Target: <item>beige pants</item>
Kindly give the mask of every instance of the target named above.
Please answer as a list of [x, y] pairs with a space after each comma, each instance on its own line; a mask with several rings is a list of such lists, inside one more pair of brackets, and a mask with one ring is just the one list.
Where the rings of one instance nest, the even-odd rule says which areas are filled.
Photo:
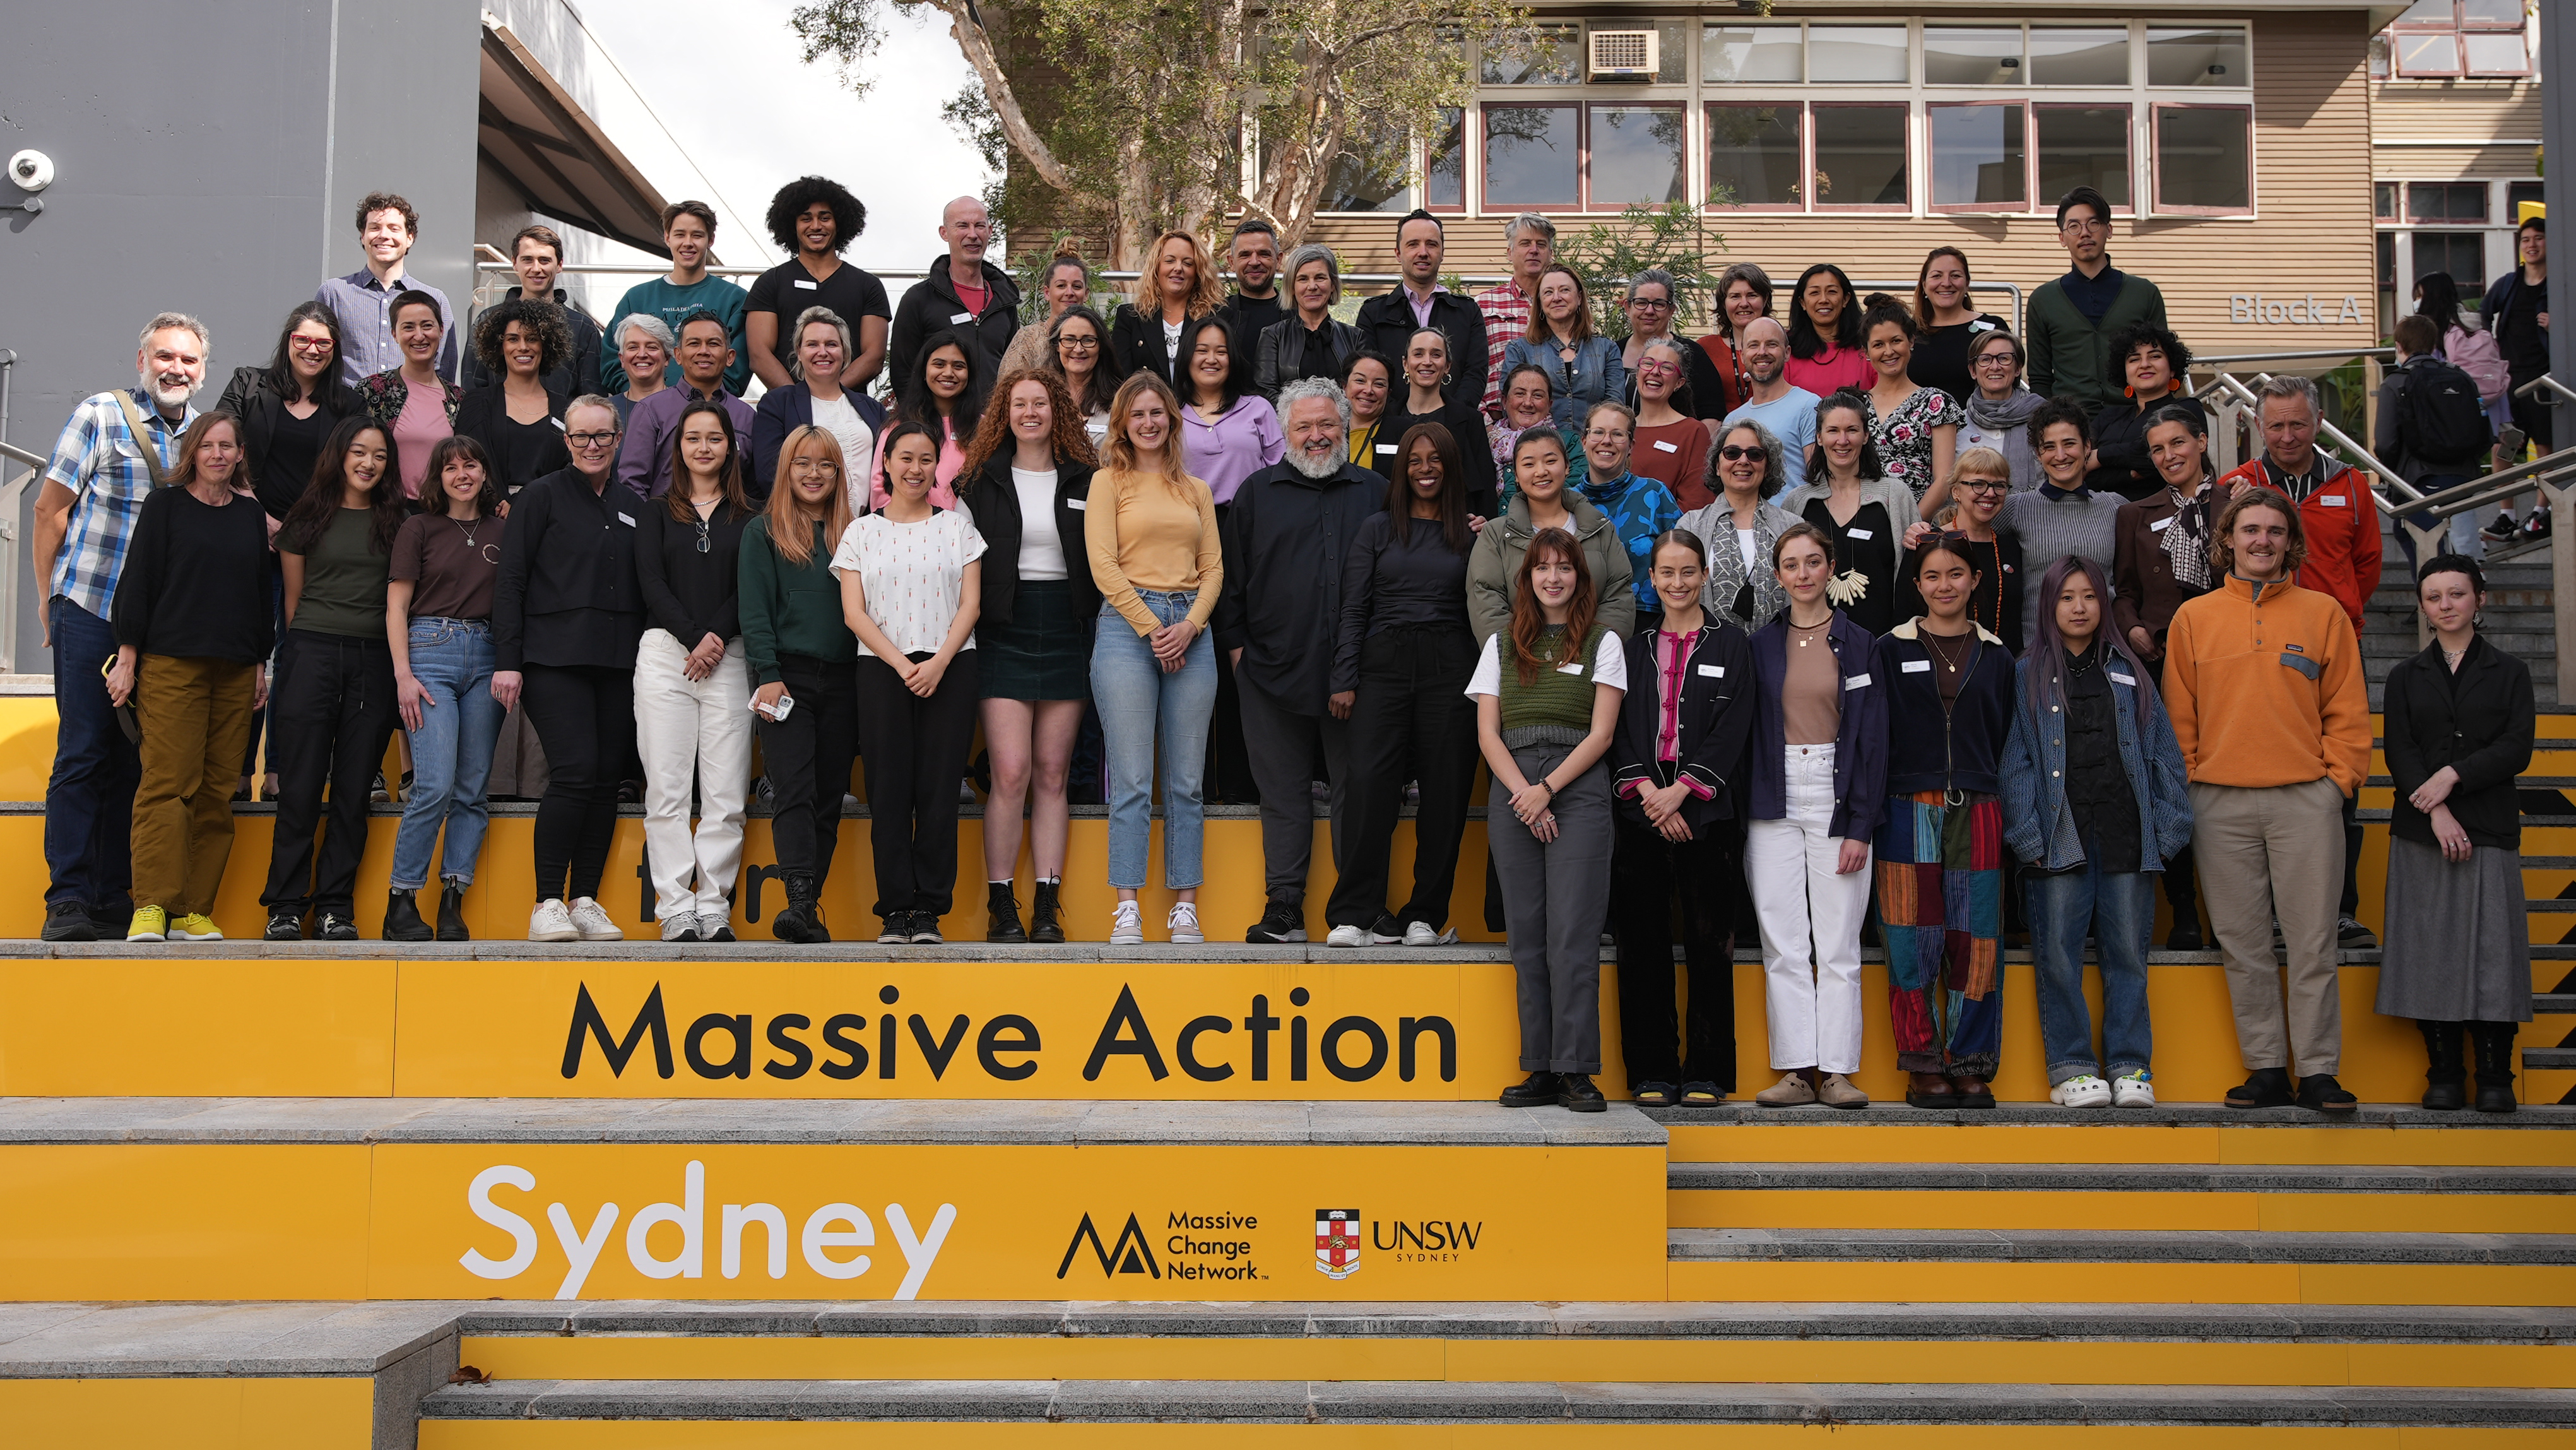
[[[2337, 921], [2345, 849], [2341, 792], [2330, 777], [2299, 785], [2255, 789], [2195, 783], [2189, 788], [2194, 815], [2193, 847], [2207, 904], [2223, 956], [2244, 1065], [2250, 1070], [2290, 1066], [2293, 1052], [2300, 1076], [2339, 1072], [2340, 1034]], [[2288, 964], [2285, 1046], [2283, 971], [2275, 962], [2271, 930], [2277, 913]]]

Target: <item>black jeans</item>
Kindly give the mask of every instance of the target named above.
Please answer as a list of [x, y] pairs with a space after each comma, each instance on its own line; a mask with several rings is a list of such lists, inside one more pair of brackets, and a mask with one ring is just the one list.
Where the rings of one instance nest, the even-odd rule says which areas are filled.
[[[784, 723], [757, 716], [766, 775], [772, 787], [772, 846], [782, 872], [813, 872], [819, 890], [831, 865], [858, 742], [858, 711], [855, 662], [781, 655], [780, 672], [795, 706]], [[950, 776], [949, 791], [954, 799], [956, 775]]]
[[1411, 897], [1396, 917], [1401, 923], [1422, 922], [1437, 932], [1446, 928], [1478, 755], [1473, 702], [1463, 693], [1479, 653], [1471, 632], [1459, 627], [1399, 626], [1381, 631], [1364, 642], [1346, 749], [1350, 772], [1344, 861], [1326, 909], [1330, 925], [1372, 926], [1386, 909], [1393, 835], [1401, 815], [1403, 786], [1409, 778], [1419, 784]]
[[45, 796], [42, 842], [51, 880], [45, 896], [47, 908], [76, 901], [87, 910], [121, 915], [134, 909], [131, 897], [131, 824], [140, 771], [139, 747], [125, 736], [106, 693], [100, 669], [119, 649], [111, 624], [62, 595], [49, 599], [58, 721], [56, 752]]
[[[270, 700], [268, 727], [280, 778], [268, 883], [262, 899], [272, 915], [302, 915], [310, 908], [350, 919], [357, 871], [365, 848], [372, 785], [399, 719], [389, 644], [383, 636], [355, 637], [292, 629]], [[326, 782], [330, 799], [330, 819], [317, 855], [315, 840]]]
[[[952, 906], [957, 867], [958, 784], [975, 730], [980, 699], [978, 650], [963, 650], [952, 659], [931, 697], [914, 695], [892, 668], [871, 656], [856, 661], [856, 706], [858, 734], [867, 764], [867, 795], [877, 896], [874, 913], [882, 918], [898, 912], [923, 911], [944, 916]], [[926, 650], [907, 657], [915, 662], [931, 658]]]
[[[1618, 947], [1618, 992], [1623, 1054], [1630, 1084], [1708, 1082], [1729, 1093], [1736, 1082], [1732, 955], [1733, 926], [1742, 889], [1742, 824], [1721, 821], [1688, 842], [1670, 842], [1651, 828], [1631, 820], [1623, 806], [1617, 816], [1612, 881], [1612, 924]], [[1677, 1024], [1672, 953], [1677, 898], [1686, 973], [1687, 1009]]]
[[630, 667], [545, 665], [524, 663], [521, 703], [545, 753], [551, 772], [536, 815], [533, 849], [537, 900], [596, 898], [611, 846], [618, 812], [618, 783], [634, 747], [633, 673]]

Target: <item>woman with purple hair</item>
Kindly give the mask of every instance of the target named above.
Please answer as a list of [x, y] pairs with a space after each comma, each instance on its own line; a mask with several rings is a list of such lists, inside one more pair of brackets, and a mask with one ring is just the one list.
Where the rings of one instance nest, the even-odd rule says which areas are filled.
[[[2052, 1103], [2078, 1108], [2154, 1106], [2146, 960], [2154, 913], [2152, 876], [2190, 843], [2192, 823], [2185, 764], [2159, 693], [2129, 645], [2104, 626], [2112, 593], [2099, 563], [2071, 554], [2051, 565], [2039, 583], [2036, 638], [2017, 668], [2017, 696], [2002, 763], [2002, 807], [2006, 843], [2026, 865], [2022, 872]], [[2088, 933], [2099, 941], [2103, 1000], [2102, 1051], [2095, 1052], [2093, 1026], [2083, 989], [2083, 946]]]

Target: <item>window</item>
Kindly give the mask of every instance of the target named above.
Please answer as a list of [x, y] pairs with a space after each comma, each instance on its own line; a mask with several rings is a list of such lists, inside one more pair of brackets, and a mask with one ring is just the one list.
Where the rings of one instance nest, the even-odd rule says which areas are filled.
[[1703, 26], [1701, 46], [1703, 82], [1715, 84], [1796, 84], [1806, 79], [1802, 30], [1798, 24], [1713, 23]]
[[2127, 87], [2130, 83], [2129, 34], [2125, 27], [2083, 28], [2034, 27], [2029, 34], [2030, 84], [2057, 86]]
[[2482, 182], [2416, 183], [2407, 185], [2407, 204], [2409, 219], [2419, 222], [2486, 222], [2488, 213], [2488, 185]]
[[2238, 106], [2160, 105], [2153, 107], [2154, 208], [2160, 213], [2222, 215], [2250, 213], [2252, 167], [2250, 109]]
[[1857, 208], [1902, 209], [1910, 204], [1907, 134], [1907, 107], [1903, 105], [1819, 103], [1812, 109], [1814, 204], [1818, 209], [1842, 210]]
[[1795, 102], [1775, 105], [1721, 104], [1707, 108], [1708, 191], [1710, 203], [1751, 209], [1797, 209], [1803, 205], [1801, 124], [1804, 109]]
[[1930, 202], [1934, 209], [2028, 211], [2028, 176], [2024, 106], [2017, 103], [1935, 104], [1928, 106]]
[[2543, 183], [2536, 181], [2516, 181], [2507, 183], [2507, 204], [2503, 220], [2518, 226], [2522, 216], [2522, 209], [2525, 205], [2538, 206], [2544, 203]]
[[1443, 108], [1440, 131], [1426, 144], [1426, 208], [1433, 210], [1462, 209], [1464, 204], [1464, 171], [1465, 163], [1464, 112], [1456, 108]]
[[2401, 78], [2521, 78], [2531, 73], [2522, 0], [2419, 0], [2390, 26], [2393, 72]]
[[1534, 207], [1575, 207], [1580, 201], [1579, 109], [1574, 105], [1518, 105], [1484, 106], [1483, 204], [1487, 210], [1505, 211]]
[[2378, 312], [2381, 335], [2392, 333], [2395, 320], [2399, 313], [2397, 290], [2396, 235], [2392, 232], [2377, 233], [2378, 269]]
[[2047, 203], [2078, 185], [2088, 185], [2100, 191], [2118, 213], [2131, 211], [2129, 148], [2132, 110], [2126, 105], [2042, 105], [2033, 108], [2038, 172], [2037, 197]]
[[1512, 103], [1486, 105], [1483, 203], [1492, 211], [1538, 208], [1617, 210], [1633, 202], [1653, 204], [1687, 199], [1684, 139], [1685, 110], [1679, 105], [1596, 103], [1588, 105]]
[[2416, 280], [2435, 272], [2447, 272], [2465, 297], [2477, 297], [2487, 285], [2484, 233], [2420, 231], [2413, 234], [2413, 275]]
[[[1375, 115], [1356, 119], [1344, 150], [1327, 166], [1324, 186], [1315, 206], [1321, 212], [1345, 213], [1408, 212], [1416, 206], [1412, 184], [1412, 147], [1406, 131]], [[1270, 164], [1269, 126], [1264, 125], [1257, 163], [1265, 172]]]
[[1667, 106], [1594, 104], [1588, 107], [1588, 172], [1585, 205], [1594, 210], [1616, 210], [1632, 203], [1658, 204], [1687, 199], [1683, 109], [1679, 105]]
[[2380, 182], [2374, 184], [2374, 219], [2380, 221], [2395, 221], [2399, 219], [2398, 202], [2398, 187], [2396, 183]]
[[1576, 22], [1553, 22], [1534, 25], [1539, 41], [1528, 51], [1494, 46], [1483, 50], [1479, 74], [1480, 82], [1490, 85], [1576, 85], [1584, 81], [1583, 26]]
[[2239, 27], [2147, 27], [2147, 84], [2158, 87], [2177, 86], [2243, 87], [2250, 85], [2246, 31]]
[[1812, 82], [1833, 84], [1884, 83], [1903, 84], [1909, 80], [1907, 28], [1902, 26], [1815, 25], [1809, 31], [1808, 73]]
[[1928, 85], [2013, 85], [2027, 80], [2022, 68], [2022, 32], [2019, 26], [1992, 27], [1925, 25], [1923, 35], [1924, 83]]

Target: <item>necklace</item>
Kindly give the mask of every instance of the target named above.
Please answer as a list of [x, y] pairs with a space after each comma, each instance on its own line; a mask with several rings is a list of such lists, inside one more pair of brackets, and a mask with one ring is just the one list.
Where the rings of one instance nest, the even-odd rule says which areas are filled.
[[1812, 632], [1828, 628], [1832, 621], [1830, 615], [1827, 619], [1811, 626], [1800, 626], [1793, 623], [1788, 624], [1791, 631], [1800, 633], [1795, 643], [1801, 648], [1806, 647], [1818, 636]]
[[2455, 651], [2446, 648], [2441, 650], [2447, 670], [2455, 671], [2465, 656], [2466, 650], [2465, 645], [2461, 650]]
[[[1950, 673], [1958, 673], [1962, 659], [1968, 657], [1973, 651], [1975, 640], [1974, 634], [1945, 638], [1926, 629], [1919, 631], [1928, 649], [1939, 659]], [[1964, 642], [1965, 647], [1961, 649], [1959, 658], [1953, 658], [1950, 652], [1950, 643]]]
[[479, 514], [471, 524], [455, 519], [453, 515], [448, 515], [449, 521], [459, 527], [469, 550], [477, 548], [476, 532], [483, 520]]

